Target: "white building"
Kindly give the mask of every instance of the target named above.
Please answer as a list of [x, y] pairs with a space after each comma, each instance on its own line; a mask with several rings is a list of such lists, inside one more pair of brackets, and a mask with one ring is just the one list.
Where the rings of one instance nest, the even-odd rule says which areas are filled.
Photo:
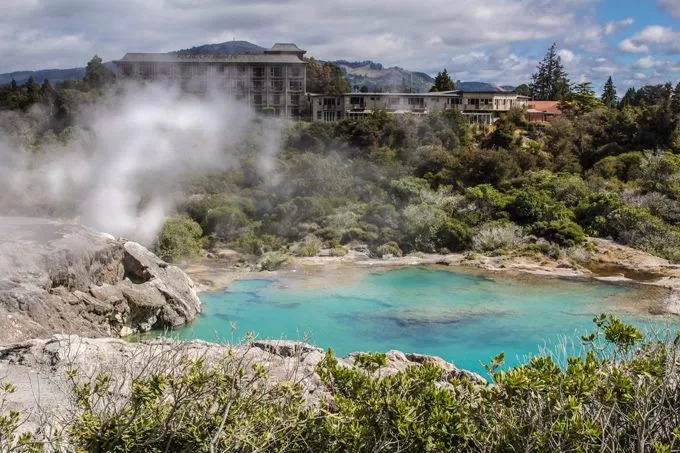
[[383, 110], [392, 114], [407, 114], [422, 115], [432, 112], [450, 109], [456, 109], [462, 112], [472, 124], [491, 124], [497, 120], [501, 114], [509, 110], [513, 107], [527, 107], [529, 98], [513, 92], [498, 91], [490, 92], [473, 92], [451, 91], [449, 92], [410, 93], [347, 93], [336, 95], [309, 94], [312, 113], [312, 121], [333, 122], [345, 119], [357, 119], [370, 114], [376, 110]]

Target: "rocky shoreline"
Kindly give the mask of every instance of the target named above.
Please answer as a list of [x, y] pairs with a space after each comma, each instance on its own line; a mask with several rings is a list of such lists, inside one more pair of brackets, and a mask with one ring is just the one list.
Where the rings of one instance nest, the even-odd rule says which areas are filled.
[[675, 265], [662, 258], [605, 239], [589, 238], [590, 250], [585, 257], [553, 259], [540, 254], [529, 255], [512, 253], [492, 256], [477, 254], [417, 254], [400, 257], [370, 258], [366, 253], [353, 251], [342, 257], [321, 256], [311, 257], [295, 257], [278, 271], [258, 271], [234, 251], [221, 251], [210, 258], [184, 266], [183, 270], [196, 282], [197, 291], [215, 291], [226, 287], [235, 280], [242, 279], [283, 276], [317, 270], [342, 272], [351, 269], [363, 270], [417, 266], [446, 266], [453, 269], [485, 271], [505, 276], [517, 276], [528, 275], [540, 277], [590, 281], [595, 280], [609, 283], [652, 286], [669, 290], [660, 309], [661, 313], [680, 315], [680, 265]]

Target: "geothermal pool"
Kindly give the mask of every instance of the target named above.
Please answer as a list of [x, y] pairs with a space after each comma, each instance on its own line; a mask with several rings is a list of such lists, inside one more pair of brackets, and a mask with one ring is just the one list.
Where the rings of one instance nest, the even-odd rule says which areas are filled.
[[201, 294], [205, 313], [190, 326], [176, 332], [181, 338], [236, 342], [250, 331], [262, 339], [284, 339], [304, 340], [323, 348], [332, 347], [339, 356], [354, 351], [386, 351], [392, 349], [440, 356], [462, 368], [483, 373], [481, 362], [487, 363], [498, 353], [505, 352], [507, 365], [513, 365], [528, 355], [538, 353], [541, 346], [552, 348], [566, 338], [577, 341], [581, 335], [593, 329], [592, 316], [604, 312], [615, 314], [646, 329], [662, 327], [669, 324], [674, 328], [680, 327], [680, 318], [648, 315], [649, 311], [657, 308], [664, 293], [659, 289], [590, 282], [580, 282], [532, 277], [510, 278], [493, 274], [437, 268], [403, 268], [383, 271], [335, 271], [331, 273], [287, 274], [271, 279], [237, 280], [223, 291]]

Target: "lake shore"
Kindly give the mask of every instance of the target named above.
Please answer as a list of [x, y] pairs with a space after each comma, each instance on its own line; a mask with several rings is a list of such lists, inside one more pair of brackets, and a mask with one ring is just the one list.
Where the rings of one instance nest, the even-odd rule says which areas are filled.
[[495, 276], [514, 277], [528, 276], [588, 281], [593, 280], [619, 284], [646, 285], [669, 290], [660, 312], [680, 315], [680, 267], [653, 255], [603, 239], [590, 239], [591, 249], [586, 260], [567, 257], [553, 259], [540, 254], [507, 254], [492, 256], [471, 253], [437, 254], [414, 254], [401, 257], [371, 258], [364, 253], [353, 251], [342, 257], [321, 256], [311, 257], [296, 257], [277, 271], [256, 271], [247, 265], [234, 266], [221, 259], [207, 259], [184, 266], [183, 270], [194, 280], [198, 292], [220, 290], [230, 285], [235, 279], [272, 278], [295, 275], [301, 277], [321, 274], [332, 279], [336, 273], [343, 275], [339, 278], [356, 278], [367, 270], [372, 270], [419, 266], [447, 266], [453, 270], [481, 271]]

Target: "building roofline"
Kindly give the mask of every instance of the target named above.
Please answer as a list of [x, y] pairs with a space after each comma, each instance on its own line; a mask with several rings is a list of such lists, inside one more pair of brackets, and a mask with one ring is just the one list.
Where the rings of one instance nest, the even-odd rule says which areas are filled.
[[381, 93], [374, 92], [362, 93], [346, 92], [348, 93], [332, 94], [308, 93], [309, 96], [314, 97], [321, 97], [325, 96], [329, 97], [334, 96], [393, 96], [416, 97], [459, 97], [460, 95], [454, 92], [436, 92], [414, 93], [401, 93], [397, 92]]

